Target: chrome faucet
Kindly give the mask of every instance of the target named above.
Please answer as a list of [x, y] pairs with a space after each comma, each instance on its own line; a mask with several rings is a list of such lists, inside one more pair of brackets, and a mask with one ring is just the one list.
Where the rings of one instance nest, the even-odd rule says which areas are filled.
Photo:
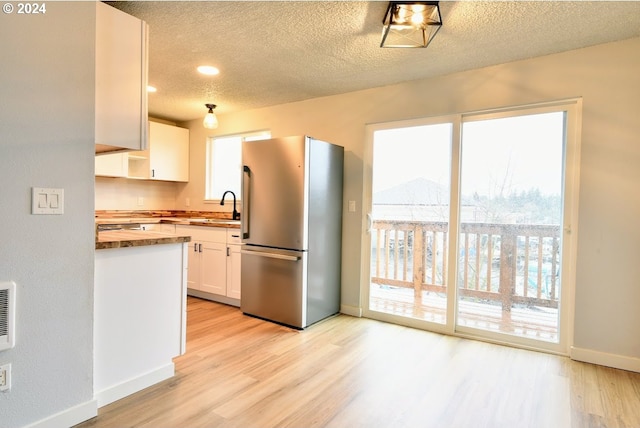
[[240, 213], [237, 211], [236, 206], [236, 196], [234, 192], [232, 191], [225, 191], [220, 202], [220, 205], [224, 206], [225, 196], [230, 192], [233, 197], [233, 210], [232, 219], [235, 220], [239, 220], [240, 218]]

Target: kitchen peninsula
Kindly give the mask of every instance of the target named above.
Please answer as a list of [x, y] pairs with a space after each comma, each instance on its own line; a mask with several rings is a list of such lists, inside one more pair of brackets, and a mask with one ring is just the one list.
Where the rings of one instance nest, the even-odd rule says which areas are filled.
[[190, 236], [159, 233], [137, 230], [96, 232], [94, 312], [94, 396], [101, 407], [170, 377], [174, 375], [173, 358], [185, 353], [186, 333], [186, 307], [187, 249]]
[[[232, 213], [208, 211], [148, 210], [131, 211], [123, 210], [96, 211], [96, 228], [106, 230], [113, 228], [120, 229], [121, 236], [126, 236], [125, 233], [140, 234], [154, 240], [153, 236], [140, 231], [159, 232], [168, 236], [177, 235], [190, 237], [188, 259], [187, 294], [193, 296], [239, 307], [241, 298], [240, 281], [240, 250], [241, 246], [240, 221], [232, 219]], [[137, 241], [125, 244], [101, 242], [97, 244], [104, 247], [111, 246], [138, 245]], [[101, 232], [101, 236], [107, 236], [105, 232]]]

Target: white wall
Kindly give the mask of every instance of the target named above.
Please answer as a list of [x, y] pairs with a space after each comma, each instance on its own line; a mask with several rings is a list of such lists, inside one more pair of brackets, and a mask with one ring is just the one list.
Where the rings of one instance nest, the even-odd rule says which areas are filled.
[[344, 212], [342, 305], [360, 308], [360, 266], [362, 219], [363, 156], [366, 124], [448, 114], [549, 101], [583, 96], [583, 114], [579, 241], [577, 271], [574, 345], [578, 348], [628, 357], [637, 362], [640, 355], [640, 262], [640, 213], [640, 162], [640, 38], [429, 79], [323, 98], [219, 116], [220, 127], [213, 132], [202, 128], [201, 118], [188, 123], [191, 137], [191, 179], [189, 184], [178, 190], [175, 209], [185, 209], [184, 202], [189, 197], [192, 209], [203, 209], [205, 140], [207, 135], [223, 135], [270, 128], [273, 137], [306, 134], [345, 146], [345, 174], [344, 201], [357, 200], [358, 213]]
[[[3, 13], [0, 19], [0, 215], [0, 280], [13, 280], [17, 283], [16, 342], [14, 349], [0, 351], [0, 364], [12, 363], [12, 389], [8, 392], [0, 392], [0, 427], [21, 427], [75, 407], [85, 414], [96, 410], [93, 401], [93, 282], [94, 260], [93, 206], [94, 108], [95, 5], [91, 3], [68, 3], [46, 2], [46, 15], [30, 16]], [[65, 188], [64, 215], [31, 215], [31, 186]]]

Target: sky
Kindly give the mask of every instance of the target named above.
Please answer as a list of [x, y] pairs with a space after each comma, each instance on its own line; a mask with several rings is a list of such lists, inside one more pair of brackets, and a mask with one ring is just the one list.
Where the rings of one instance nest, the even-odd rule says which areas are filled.
[[[495, 196], [502, 191], [505, 196], [512, 192], [519, 192], [537, 188], [544, 194], [561, 194], [564, 138], [564, 112], [549, 113], [496, 119], [476, 120], [463, 122], [462, 129], [461, 190], [463, 195], [470, 195], [476, 192], [480, 195]], [[376, 131], [374, 135], [373, 174], [373, 192], [383, 190], [413, 179], [421, 177], [434, 181], [448, 187], [450, 180], [452, 123], [437, 124]]]

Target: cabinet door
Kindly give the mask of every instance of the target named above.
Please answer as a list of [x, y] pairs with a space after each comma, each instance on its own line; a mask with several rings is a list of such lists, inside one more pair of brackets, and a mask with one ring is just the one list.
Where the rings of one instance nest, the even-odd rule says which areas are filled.
[[181, 235], [186, 235], [191, 236], [191, 240], [188, 244], [188, 252], [187, 256], [188, 260], [187, 267], [188, 267], [187, 276], [187, 288], [197, 290], [201, 290], [201, 255], [199, 251], [199, 243], [197, 235], [198, 233], [198, 228], [196, 227], [180, 225], [174, 225], [174, 233]]
[[241, 285], [240, 281], [241, 269], [240, 259], [241, 261], [240, 245], [229, 245], [229, 254], [227, 258], [227, 296], [236, 299], [241, 299]]
[[199, 290], [220, 295], [226, 295], [226, 244], [207, 242], [201, 242], [202, 250], [200, 254], [200, 262], [201, 282]]
[[95, 127], [96, 150], [102, 151], [103, 146], [116, 147], [143, 151], [147, 145], [147, 56], [148, 32], [146, 23], [134, 17], [101, 2], [96, 2], [96, 119]]
[[150, 179], [185, 182], [189, 181], [189, 130], [187, 129], [155, 122], [149, 122], [150, 142]]
[[128, 162], [127, 153], [117, 153], [111, 154], [99, 155], [95, 157], [95, 176], [118, 177], [127, 177], [128, 173]]
[[187, 288], [197, 290], [201, 290], [201, 283], [200, 279], [201, 275], [200, 271], [201, 269], [201, 256], [198, 251], [199, 247], [197, 242], [191, 241], [188, 245], [188, 260], [187, 283]]

